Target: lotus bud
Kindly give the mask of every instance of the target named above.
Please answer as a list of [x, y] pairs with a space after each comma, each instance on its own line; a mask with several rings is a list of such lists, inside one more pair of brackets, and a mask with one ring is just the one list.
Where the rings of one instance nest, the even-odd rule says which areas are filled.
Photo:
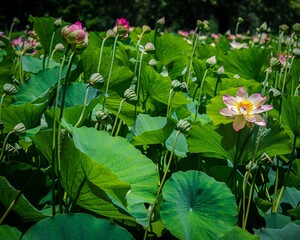
[[151, 59], [148, 63], [150, 66], [154, 66], [158, 64], [157, 63], [155, 59]]
[[104, 82], [104, 80], [103, 76], [99, 73], [93, 73], [90, 78], [89, 80], [89, 84], [93, 87], [97, 89], [98, 89], [103, 86]]
[[54, 23], [54, 27], [57, 28], [61, 27], [62, 25], [62, 21], [61, 17], [60, 17], [56, 19]]
[[137, 102], [138, 98], [137, 99], [137, 94], [135, 92], [132, 88], [129, 88], [125, 90], [124, 94], [124, 98], [125, 98], [127, 102], [133, 103]]
[[260, 28], [260, 31], [266, 31], [268, 26], [267, 27], [267, 23], [265, 22], [260, 26], [259, 30]]
[[20, 20], [16, 17], [14, 17], [12, 22], [15, 24], [19, 24], [20, 22]]
[[122, 25], [118, 25], [116, 31], [117, 29], [117, 33], [122, 36], [127, 33], [127, 32], [126, 28]]
[[150, 52], [155, 50], [155, 46], [150, 42], [148, 42], [145, 46], [144, 51], [146, 52]]
[[3, 88], [3, 92], [7, 95], [13, 95], [17, 93], [18, 91], [18, 89], [13, 85], [9, 83], [5, 83], [7, 84], [4, 84]]
[[285, 24], [283, 24], [279, 26], [279, 29], [283, 32], [287, 32], [289, 30], [289, 26]]
[[281, 92], [279, 90], [272, 87], [271, 87], [268, 92], [271, 99], [273, 98], [277, 98], [276, 97], [281, 95]]
[[294, 48], [292, 52], [293, 54], [296, 58], [300, 58], [300, 49], [298, 48]]
[[15, 126], [13, 130], [14, 133], [16, 133], [16, 135], [20, 136], [24, 136], [26, 133], [26, 128], [24, 124], [23, 123], [19, 123], [16, 125]]
[[165, 17], [160, 18], [157, 22], [157, 27], [160, 28], [164, 26], [165, 24]]
[[112, 29], [108, 29], [110, 30], [107, 30], [106, 34], [106, 38], [115, 37], [116, 35], [116, 34]]
[[177, 130], [181, 132], [182, 133], [186, 133], [190, 130], [191, 126], [191, 125], [188, 121], [184, 119], [180, 119], [177, 123]]
[[201, 20], [197, 20], [197, 24], [196, 22], [197, 28], [202, 29], [204, 25], [204, 24]]
[[180, 88], [182, 92], [187, 93], [188, 93], [188, 87], [186, 82], [182, 82]]
[[5, 43], [4, 42], [0, 40], [0, 47], [5, 47]]
[[270, 65], [274, 71], [277, 71], [281, 69], [282, 65], [279, 59], [275, 58], [276, 57], [271, 57], [270, 61]]
[[243, 23], [244, 21], [244, 19], [242, 17], [238, 17], [238, 21], [239, 23]]
[[96, 116], [97, 122], [98, 122], [105, 125], [112, 123], [113, 121], [109, 114], [106, 112], [102, 110], [97, 110], [96, 112]]
[[65, 49], [64, 45], [62, 43], [58, 43], [57, 45], [56, 43], [55, 50], [61, 51], [64, 51]]
[[10, 156], [14, 156], [18, 155], [18, 150], [12, 145], [8, 143], [7, 145], [6, 143], [5, 149], [6, 153]]
[[217, 57], [214, 56], [210, 57], [210, 58], [206, 60], [206, 66], [209, 68], [214, 67], [217, 61], [216, 62], [216, 58]]
[[171, 85], [171, 89], [172, 87], [173, 91], [177, 92], [180, 91], [181, 83], [180, 81], [175, 79], [176, 80], [172, 80]]
[[151, 28], [147, 25], [143, 25], [142, 27], [142, 31], [146, 34], [151, 32]]
[[300, 31], [300, 23], [295, 23], [293, 26], [293, 30], [297, 33], [299, 33]]
[[221, 78], [224, 74], [225, 73], [224, 66], [222, 66], [218, 69], [217, 69], [216, 73], [218, 77], [220, 77]]
[[209, 31], [209, 22], [206, 20], [203, 21], [204, 26], [203, 27], [203, 31], [207, 31], [205, 32]]

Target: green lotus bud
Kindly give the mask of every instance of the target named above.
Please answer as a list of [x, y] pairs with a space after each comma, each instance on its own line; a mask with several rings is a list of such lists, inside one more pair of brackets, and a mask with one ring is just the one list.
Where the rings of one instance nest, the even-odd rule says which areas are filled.
[[177, 92], [180, 91], [181, 83], [180, 81], [175, 79], [176, 80], [172, 80], [171, 85], [171, 89], [172, 87], [173, 91]]
[[18, 89], [13, 85], [9, 83], [5, 83], [7, 84], [4, 84], [3, 88], [3, 92], [7, 95], [13, 95], [17, 93], [18, 91]]
[[125, 90], [124, 94], [124, 98], [125, 98], [127, 102], [133, 103], [137, 102], [138, 98], [136, 93], [135, 92], [132, 88], [129, 88]]
[[204, 26], [203, 26], [202, 30], [207, 32], [208, 30], [209, 32], [209, 22], [206, 20], [203, 21]]
[[191, 127], [191, 125], [188, 121], [184, 119], [180, 119], [177, 123], [177, 130], [181, 132], [181, 133], [185, 133], [189, 131]]
[[182, 82], [180, 88], [181, 91], [185, 93], [188, 93], [188, 87], [186, 82]]
[[126, 28], [122, 25], [118, 25], [117, 28], [117, 33], [122, 36], [123, 35], [127, 33], [127, 32]]
[[238, 17], [238, 21], [239, 23], [243, 23], [244, 21], [244, 19], [242, 17]]
[[151, 32], [151, 28], [147, 25], [143, 25], [142, 27], [142, 31], [146, 34]]
[[19, 136], [24, 136], [26, 133], [26, 128], [24, 124], [23, 123], [19, 123], [16, 125], [15, 126], [13, 130], [14, 133]]
[[218, 69], [217, 69], [216, 73], [218, 77], [222, 77], [224, 74], [225, 73], [224, 66], [222, 66]]
[[96, 113], [96, 118], [99, 123], [106, 125], [112, 123], [113, 121], [109, 114], [106, 112], [102, 110], [97, 110]]
[[267, 27], [267, 23], [265, 21], [260, 27], [259, 29], [262, 31], [266, 31], [268, 26]]
[[90, 78], [89, 80], [89, 84], [93, 87], [97, 89], [101, 88], [102, 87], [104, 83], [104, 79], [102, 75], [99, 73], [93, 73]]
[[150, 42], [148, 42], [145, 46], [144, 51], [146, 52], [150, 52], [155, 50], [155, 46]]
[[295, 23], [293, 26], [293, 30], [297, 33], [299, 33], [300, 31], [300, 23]]
[[152, 59], [147, 63], [151, 66], [155, 66], [157, 63], [155, 59]]
[[61, 17], [59, 18], [57, 18], [54, 23], [54, 27], [57, 28], [61, 27], [62, 25], [62, 21]]
[[281, 69], [282, 65], [279, 59], [275, 58], [276, 57], [271, 57], [270, 61], [270, 65], [274, 71], [277, 71]]
[[64, 45], [62, 43], [58, 43], [57, 45], [56, 43], [55, 50], [61, 51], [64, 51], [65, 49]]
[[19, 24], [20, 22], [20, 20], [16, 17], [13, 18], [13, 23], [15, 24]]
[[281, 95], [281, 92], [277, 89], [276, 89], [273, 87], [271, 87], [268, 92], [270, 96], [271, 100], [272, 98], [276, 98], [276, 97]]
[[115, 37], [116, 35], [116, 34], [112, 29], [108, 29], [110, 30], [107, 30], [106, 34], [106, 38]]
[[157, 27], [159, 28], [164, 26], [165, 24], [165, 17], [160, 18], [157, 22]]
[[213, 67], [214, 67], [217, 61], [216, 62], [216, 58], [217, 57], [214, 56], [210, 57], [210, 58], [206, 60], [206, 65], [208, 68]]
[[202, 29], [204, 25], [204, 24], [201, 20], [197, 20], [197, 24], [196, 22], [197, 28]]
[[18, 155], [18, 150], [12, 145], [8, 143], [7, 143], [5, 147], [5, 149], [6, 153], [10, 156], [14, 156]]
[[293, 54], [296, 58], [300, 58], [300, 49], [298, 48], [294, 48], [292, 52]]
[[289, 26], [285, 24], [283, 24], [279, 26], [279, 29], [283, 32], [287, 32], [289, 30]]

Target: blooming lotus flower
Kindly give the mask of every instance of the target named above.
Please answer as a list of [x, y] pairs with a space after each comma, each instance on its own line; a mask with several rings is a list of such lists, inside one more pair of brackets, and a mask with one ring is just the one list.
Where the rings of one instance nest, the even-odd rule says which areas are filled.
[[238, 131], [243, 128], [247, 123], [247, 126], [251, 128], [253, 123], [259, 126], [266, 126], [266, 122], [259, 114], [267, 111], [273, 108], [271, 105], [263, 105], [266, 101], [267, 97], [263, 97], [258, 93], [252, 94], [249, 98], [247, 91], [242, 87], [240, 87], [237, 92], [236, 97], [228, 95], [223, 95], [223, 101], [227, 108], [220, 109], [220, 113], [228, 118], [234, 118], [233, 125], [234, 131]]
[[249, 48], [249, 46], [245, 43], [241, 43], [234, 40], [231, 42], [230, 41], [230, 45], [232, 50], [237, 49], [245, 48]]
[[63, 38], [67, 43], [71, 45], [72, 50], [77, 53], [80, 53], [87, 47], [88, 43], [88, 34], [82, 27], [82, 26], [81, 22], [77, 21], [76, 23], [71, 25], [71, 26], [68, 25], [62, 28], [61, 33]]
[[117, 18], [115, 27], [113, 28], [114, 32], [118, 32], [122, 37], [122, 38], [126, 38], [128, 36], [129, 28], [129, 22], [124, 18]]

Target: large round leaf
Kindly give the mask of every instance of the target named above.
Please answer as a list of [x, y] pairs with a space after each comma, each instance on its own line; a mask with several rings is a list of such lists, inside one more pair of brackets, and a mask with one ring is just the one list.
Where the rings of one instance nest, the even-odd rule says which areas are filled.
[[30, 228], [23, 237], [22, 240], [48, 240], [56, 239], [54, 240], [75, 239], [85, 240], [102, 239], [108, 239], [112, 240], [117, 239], [133, 239], [132, 235], [128, 231], [121, 227], [115, 224], [103, 219], [99, 219], [87, 214], [79, 213], [77, 214], [61, 214], [54, 217], [45, 219], [37, 223]]
[[180, 239], [217, 239], [232, 229], [236, 222], [237, 208], [234, 196], [224, 183], [218, 182], [211, 177], [202, 172], [192, 170], [185, 172], [181, 171], [174, 173], [171, 177], [165, 184], [162, 191], [164, 201], [161, 206], [161, 218], [167, 229], [174, 235]]

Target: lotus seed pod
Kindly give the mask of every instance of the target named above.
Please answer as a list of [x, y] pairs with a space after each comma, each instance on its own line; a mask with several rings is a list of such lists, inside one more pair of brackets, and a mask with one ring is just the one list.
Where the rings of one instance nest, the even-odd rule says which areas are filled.
[[191, 127], [191, 125], [188, 121], [184, 119], [180, 119], [177, 123], [177, 130], [183, 133], [185, 133], [189, 131]]
[[106, 125], [112, 123], [112, 119], [108, 113], [102, 110], [97, 110], [96, 113], [96, 118], [99, 123]]
[[89, 84], [95, 88], [99, 89], [99, 88], [103, 86], [104, 82], [104, 80], [103, 76], [99, 73], [93, 73], [90, 78], [89, 80]]
[[298, 48], [294, 48], [292, 52], [293, 54], [296, 58], [300, 58], [300, 49]]
[[129, 89], [126, 89], [124, 93], [124, 97], [128, 103], [129, 102], [133, 103], [137, 102], [138, 98], [137, 99], [137, 94], [135, 92], [132, 88], [127, 88]]
[[143, 25], [142, 27], [142, 31], [146, 34], [151, 32], [151, 28], [147, 25]]
[[6, 143], [5, 149], [6, 153], [10, 156], [16, 156], [18, 154], [18, 150], [12, 145], [8, 143], [7, 145]]
[[4, 84], [3, 88], [3, 92], [7, 95], [13, 95], [17, 93], [18, 91], [18, 89], [13, 85], [9, 83], [5, 83], [7, 84]]
[[171, 84], [171, 88], [174, 89], [172, 90], [176, 92], [182, 90], [180, 89], [181, 85], [181, 82], [180, 81], [175, 79], [176, 80], [172, 80]]
[[157, 65], [157, 64], [156, 60], [152, 59], [147, 63], [151, 66], [153, 66]]
[[15, 24], [19, 24], [20, 22], [20, 20], [16, 17], [13, 18], [13, 23]]
[[24, 136], [26, 133], [26, 128], [24, 124], [23, 123], [19, 123], [16, 125], [15, 126], [13, 130], [14, 133], [16, 133], [16, 135], [20, 136]]
[[277, 71], [281, 69], [282, 65], [279, 59], [275, 58], [276, 57], [271, 57], [270, 61], [270, 65], [274, 71]]
[[56, 43], [55, 50], [61, 51], [64, 51], [65, 49], [64, 45], [62, 43], [58, 43], [57, 45]]
[[148, 42], [145, 46], [144, 50], [147, 52], [150, 52], [155, 50], [155, 46], [150, 42]]
[[279, 29], [283, 32], [287, 32], [289, 30], [289, 26], [285, 24], [283, 24], [279, 26]]
[[206, 66], [209, 68], [214, 67], [212, 66], [216, 66], [215, 65], [217, 61], [216, 62], [216, 58], [217, 57], [214, 56], [210, 57], [210, 58], [206, 60]]

